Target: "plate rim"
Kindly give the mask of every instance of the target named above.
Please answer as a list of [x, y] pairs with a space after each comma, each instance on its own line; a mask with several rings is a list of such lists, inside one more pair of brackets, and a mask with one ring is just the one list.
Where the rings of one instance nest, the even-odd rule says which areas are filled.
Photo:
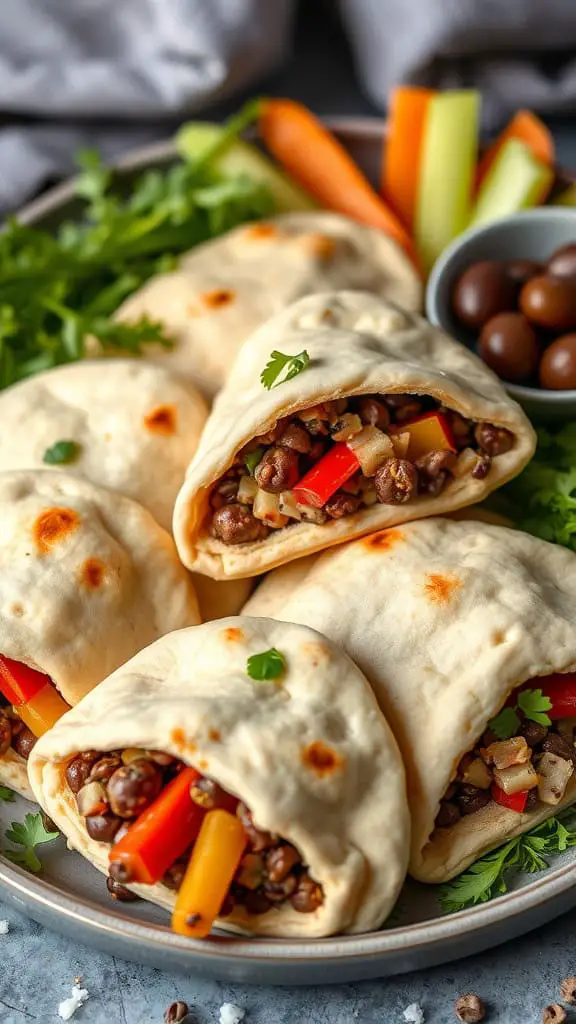
[[[475, 907], [408, 925], [386, 928], [374, 932], [317, 939], [273, 939], [218, 935], [206, 940], [195, 940], [176, 935], [165, 925], [142, 921], [122, 913], [111, 905], [110, 910], [104, 910], [87, 898], [69, 894], [57, 886], [12, 864], [0, 854], [0, 887], [15, 906], [24, 913], [34, 910], [42, 916], [47, 913], [85, 928], [90, 940], [99, 947], [106, 934], [129, 943], [136, 959], [139, 952], [151, 954], [161, 948], [178, 956], [179, 964], [201, 969], [227, 962], [236, 966], [275, 965], [279, 968], [301, 964], [321, 966], [336, 961], [384, 961], [407, 952], [417, 954], [435, 945], [440, 946], [457, 938], [472, 939], [513, 919], [544, 908], [572, 890], [576, 903], [576, 861], [539, 873], [526, 885]], [[75, 177], [71, 177], [22, 207], [16, 214], [21, 223], [31, 224], [51, 214], [74, 198]], [[334, 116], [321, 119], [338, 135], [362, 141], [376, 141], [385, 137], [386, 119], [376, 117]], [[127, 172], [172, 159], [178, 154], [172, 138], [137, 147], [109, 165], [116, 171]], [[526, 931], [542, 922], [532, 921]], [[562, 912], [558, 908], [548, 919]]]

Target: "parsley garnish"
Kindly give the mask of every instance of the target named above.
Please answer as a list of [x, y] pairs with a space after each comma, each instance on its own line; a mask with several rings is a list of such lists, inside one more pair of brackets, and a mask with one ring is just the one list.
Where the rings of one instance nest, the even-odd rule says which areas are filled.
[[13, 791], [4, 785], [0, 785], [0, 802], [5, 802], [7, 803], [15, 801], [15, 795]]
[[293, 378], [306, 369], [310, 360], [308, 352], [304, 350], [300, 353], [294, 356], [287, 355], [275, 350], [274, 350], [260, 377], [262, 385], [268, 390], [278, 386]]
[[263, 456], [265, 449], [263, 446], [259, 446], [245, 456], [244, 462], [250, 476], [254, 476], [256, 468]]
[[548, 866], [547, 856], [556, 854], [576, 845], [576, 830], [564, 824], [563, 820], [554, 817], [532, 830], [522, 835], [478, 860], [453, 881], [439, 887], [439, 901], [444, 911], [452, 913], [489, 900], [495, 896], [508, 892], [508, 878], [511, 872], [532, 873], [543, 870]]
[[507, 706], [493, 719], [489, 723], [488, 728], [501, 740], [505, 740], [515, 735], [520, 727], [521, 721], [518, 710], [522, 711], [525, 718], [545, 726], [551, 726], [551, 720], [547, 713], [552, 707], [552, 702], [548, 696], [544, 695], [541, 689], [528, 689], [520, 692], [515, 707]]
[[[120, 303], [154, 275], [174, 268], [179, 254], [242, 223], [260, 219], [274, 212], [274, 201], [266, 186], [244, 174], [223, 177], [211, 164], [212, 152], [206, 152], [162, 170], [146, 170], [131, 180], [129, 190], [116, 188], [114, 175], [91, 150], [78, 155], [80, 170], [75, 189], [83, 204], [77, 220], [64, 223], [56, 234], [9, 219], [0, 235], [0, 389], [37, 372], [82, 358], [87, 352], [86, 338], [101, 352], [141, 353], [145, 341], [171, 346], [163, 324], [143, 318], [133, 323], [116, 323], [112, 318]], [[223, 146], [258, 112], [254, 103], [233, 117], [222, 129]]]
[[45, 829], [40, 812], [34, 814], [30, 813], [26, 815], [24, 823], [12, 821], [11, 826], [5, 833], [6, 839], [21, 849], [4, 850], [4, 856], [10, 861], [23, 867], [32, 872], [37, 873], [41, 870], [41, 863], [36, 852], [37, 847], [58, 837], [58, 832], [50, 833]]
[[72, 462], [79, 456], [82, 447], [76, 442], [72, 440], [60, 440], [56, 442], [44, 452], [43, 461], [45, 464], [52, 465], [67, 464]]
[[276, 679], [282, 674], [285, 668], [285, 660], [283, 655], [276, 648], [272, 648], [267, 651], [250, 656], [247, 661], [247, 670], [248, 674], [252, 679], [260, 681]]

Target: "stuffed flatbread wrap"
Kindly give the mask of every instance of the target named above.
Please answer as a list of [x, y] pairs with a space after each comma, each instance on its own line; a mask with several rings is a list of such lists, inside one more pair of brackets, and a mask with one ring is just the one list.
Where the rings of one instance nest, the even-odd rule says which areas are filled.
[[519, 472], [533, 453], [536, 438], [529, 421], [495, 376], [474, 354], [420, 317], [363, 292], [342, 292], [306, 297], [268, 322], [244, 345], [226, 385], [215, 404], [176, 504], [173, 526], [180, 557], [189, 568], [216, 579], [245, 577], [384, 527], [472, 505]]
[[177, 270], [152, 279], [122, 305], [115, 316], [124, 322], [146, 316], [162, 322], [175, 343], [172, 349], [153, 347], [148, 353], [178, 374], [193, 381], [207, 398], [213, 398], [225, 382], [240, 347], [249, 335], [270, 317], [300, 297], [329, 289], [361, 288], [390, 299], [413, 311], [422, 308], [422, 283], [406, 255], [386, 234], [334, 213], [318, 212], [285, 214], [266, 221], [240, 226], [219, 239], [198, 246], [181, 259]]
[[46, 471], [0, 473], [0, 636], [0, 781], [30, 797], [25, 764], [37, 736], [121, 663], [165, 632], [200, 621], [192, 580], [180, 564], [171, 538], [140, 505], [74, 477]]
[[[396, 898], [405, 874], [409, 830], [402, 765], [397, 747], [363, 675], [341, 650], [311, 629], [268, 620], [233, 618], [166, 635], [114, 673], [38, 742], [30, 759], [30, 776], [36, 797], [70, 842], [101, 871], [172, 911], [176, 930], [196, 937], [205, 936], [218, 913], [221, 927], [256, 934], [309, 937], [373, 929], [383, 922]], [[210, 870], [199, 889], [192, 864], [202, 843]]]
[[576, 800], [576, 629], [576, 557], [571, 552], [523, 533], [481, 523], [430, 519], [378, 533], [323, 555], [294, 576], [299, 562], [271, 573], [249, 601], [244, 612], [306, 623], [342, 645], [365, 673], [394, 732], [405, 761], [412, 818], [411, 874], [424, 882], [442, 882], [459, 873], [482, 854], [529, 829]]

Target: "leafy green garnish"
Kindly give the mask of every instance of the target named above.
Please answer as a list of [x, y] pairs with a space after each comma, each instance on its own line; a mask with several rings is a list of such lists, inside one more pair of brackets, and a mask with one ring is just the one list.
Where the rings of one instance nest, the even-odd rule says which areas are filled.
[[[75, 188], [84, 205], [77, 220], [64, 223], [56, 234], [9, 220], [0, 236], [0, 389], [32, 374], [100, 352], [140, 354], [145, 342], [172, 345], [162, 325], [143, 318], [135, 323], [114, 323], [111, 316], [122, 302], [153, 275], [172, 269], [181, 253], [244, 222], [262, 218], [275, 211], [269, 189], [245, 175], [224, 178], [210, 166], [211, 153], [200, 153], [199, 159], [178, 163], [166, 170], [148, 170], [136, 176], [127, 191], [118, 191], [113, 173], [102, 164], [97, 154], [89, 150], [79, 155], [80, 172]], [[256, 115], [256, 106], [242, 111], [224, 126], [225, 143]]]
[[13, 791], [4, 785], [0, 785], [0, 802], [10, 803], [15, 801], [15, 795]]
[[294, 356], [287, 355], [275, 350], [274, 350], [260, 377], [262, 385], [268, 390], [284, 383], [293, 378], [308, 367], [310, 361], [308, 352], [304, 350], [300, 353]]
[[247, 661], [247, 670], [248, 674], [252, 679], [260, 681], [276, 679], [282, 674], [285, 668], [285, 660], [283, 655], [276, 648], [272, 648], [267, 651], [250, 656]]
[[259, 446], [245, 456], [244, 462], [250, 476], [254, 476], [256, 468], [263, 456], [265, 449], [263, 446]]
[[570, 824], [563, 824], [568, 820], [553, 817], [531, 831], [524, 834], [478, 860], [453, 881], [439, 887], [438, 898], [443, 910], [452, 913], [487, 901], [497, 895], [507, 892], [509, 876], [517, 872], [533, 873], [545, 869], [548, 865], [547, 856], [556, 854], [576, 845], [576, 829], [569, 826], [576, 823], [570, 816]]
[[76, 441], [63, 439], [56, 442], [44, 452], [43, 460], [44, 464], [53, 465], [67, 464], [74, 461], [80, 453], [81, 447]]
[[41, 863], [36, 851], [37, 847], [58, 837], [58, 832], [49, 833], [44, 826], [41, 813], [27, 813], [24, 822], [12, 822], [10, 827], [5, 833], [6, 839], [21, 849], [4, 850], [4, 856], [10, 861], [23, 867], [32, 872], [37, 873], [41, 870]]
[[[518, 477], [504, 488], [498, 499], [498, 506], [504, 514], [510, 515], [522, 529], [546, 540], [558, 543], [576, 551], [576, 422], [570, 422], [555, 434], [543, 429], [538, 429], [538, 447], [533, 459]], [[497, 508], [495, 500], [492, 505]]]
[[552, 702], [549, 697], [543, 694], [542, 689], [528, 689], [520, 692], [515, 707], [507, 706], [493, 719], [489, 723], [489, 729], [502, 741], [515, 735], [520, 727], [521, 721], [518, 710], [522, 711], [525, 718], [545, 726], [551, 726], [551, 720], [546, 712], [552, 709]]

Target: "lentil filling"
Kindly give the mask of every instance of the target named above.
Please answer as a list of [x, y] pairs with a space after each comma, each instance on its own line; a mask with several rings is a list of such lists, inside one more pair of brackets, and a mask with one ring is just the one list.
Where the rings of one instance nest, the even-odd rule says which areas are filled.
[[[516, 694], [497, 717], [490, 722], [487, 730], [472, 750], [464, 755], [459, 764], [456, 775], [444, 795], [435, 823], [435, 829], [451, 828], [462, 818], [476, 813], [493, 802], [518, 813], [528, 814], [547, 806], [556, 807], [563, 799], [576, 767], [576, 675], [546, 677], [553, 681], [550, 685], [521, 691], [517, 706], [513, 706]], [[521, 699], [523, 694], [535, 696], [535, 700]]]
[[[75, 798], [78, 811], [84, 820], [87, 833], [93, 840], [110, 845], [111, 849], [123, 839], [139, 817], [186, 768], [181, 761], [163, 752], [130, 748], [103, 753], [92, 751], [81, 753], [68, 762], [65, 771], [66, 781]], [[222, 809], [234, 814], [243, 826], [246, 840], [245, 849], [218, 916], [227, 917], [236, 906], [242, 906], [249, 915], [261, 914], [288, 903], [301, 914], [312, 913], [322, 905], [324, 898], [321, 886], [311, 878], [296, 848], [279, 836], [258, 829], [248, 808], [227, 793], [213, 779], [194, 773], [196, 777], [188, 791], [191, 801], [205, 812]], [[107, 886], [112, 898], [131, 899], [131, 893], [123, 887], [136, 880], [125, 863], [111, 860]], [[159, 881], [175, 892], [180, 890], [193, 848], [191, 844], [167, 869]]]
[[376, 503], [403, 504], [424, 495], [438, 496], [453, 479], [467, 474], [482, 480], [489, 474], [492, 460], [512, 449], [515, 437], [507, 430], [488, 423], [474, 423], [430, 397], [419, 394], [362, 395], [325, 402], [281, 420], [270, 431], [254, 438], [237, 455], [232, 466], [212, 488], [207, 526], [210, 534], [229, 546], [265, 540], [271, 530], [284, 528], [299, 521], [321, 524], [353, 514]]
[[22, 758], [27, 761], [36, 742], [37, 738], [19, 717], [17, 712], [0, 693], [0, 757], [5, 755], [11, 749]]

